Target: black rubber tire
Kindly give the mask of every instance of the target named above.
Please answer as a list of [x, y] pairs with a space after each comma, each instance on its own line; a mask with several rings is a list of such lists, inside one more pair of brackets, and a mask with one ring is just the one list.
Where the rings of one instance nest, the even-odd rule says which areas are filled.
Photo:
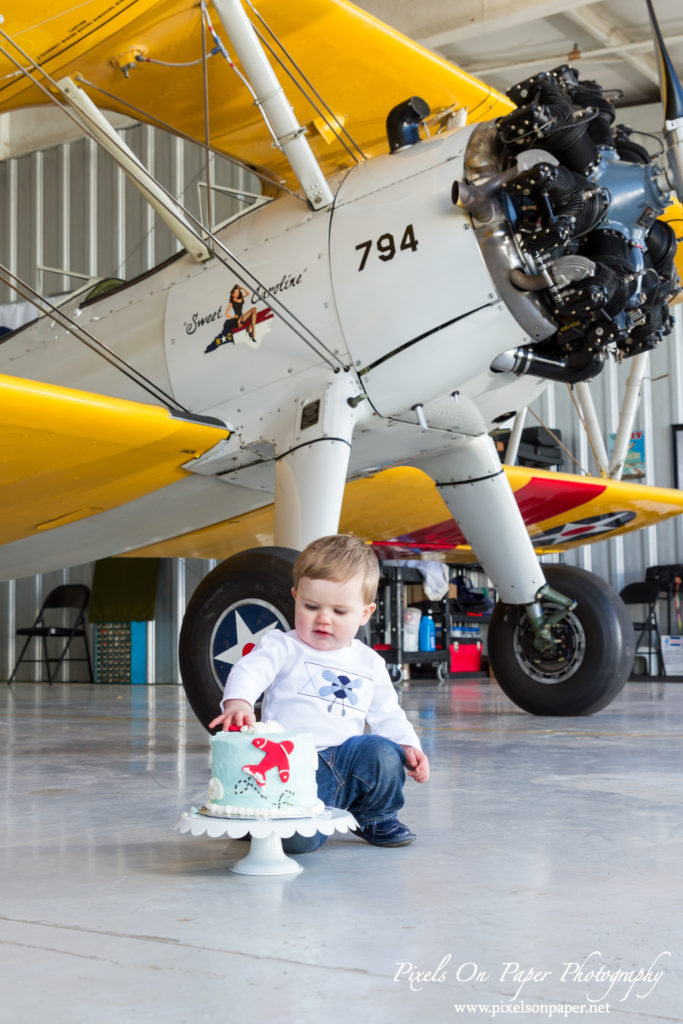
[[626, 607], [615, 590], [595, 574], [571, 566], [549, 565], [543, 567], [548, 584], [560, 593], [577, 601], [577, 606], [554, 630], [562, 638], [567, 658], [563, 662], [544, 659], [531, 645], [533, 635], [523, 607], [498, 603], [494, 609], [488, 631], [488, 657], [495, 678], [506, 695], [523, 710], [536, 715], [559, 716], [589, 715], [605, 707], [619, 694], [631, 672], [635, 653], [635, 638], [632, 622]]
[[233, 662], [217, 660], [217, 650], [236, 643], [236, 612], [244, 622], [245, 615], [249, 624], [247, 628], [256, 632], [273, 626], [287, 630], [294, 625], [294, 602], [291, 594], [292, 582], [292, 568], [298, 552], [287, 548], [265, 547], [245, 551], [224, 561], [208, 574], [195, 590], [185, 613], [179, 639], [179, 659], [182, 681], [189, 702], [195, 714], [204, 727], [221, 712], [219, 705], [225, 681]]
[[439, 683], [444, 682], [449, 678], [449, 668], [447, 662], [438, 662], [436, 668], [436, 673], [435, 671], [436, 678]]

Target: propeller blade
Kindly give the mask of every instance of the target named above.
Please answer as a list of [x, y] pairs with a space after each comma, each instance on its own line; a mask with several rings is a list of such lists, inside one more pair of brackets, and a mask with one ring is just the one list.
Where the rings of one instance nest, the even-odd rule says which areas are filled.
[[664, 42], [653, 7], [652, 0], [646, 0], [659, 64], [660, 92], [666, 120], [671, 121], [683, 117], [683, 86], [672, 63]]
[[666, 145], [666, 153], [669, 166], [668, 182], [677, 194], [679, 199], [683, 199], [683, 87], [671, 61], [662, 37], [651, 0], [646, 0], [648, 9], [658, 58], [661, 96], [665, 117], [665, 121], [663, 133]]

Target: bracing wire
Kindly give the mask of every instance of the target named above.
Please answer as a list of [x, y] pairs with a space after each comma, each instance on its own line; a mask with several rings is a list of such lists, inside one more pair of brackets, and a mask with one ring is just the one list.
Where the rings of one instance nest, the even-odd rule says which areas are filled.
[[[212, 176], [212, 170], [210, 150], [210, 116], [208, 70], [208, 59], [206, 43], [206, 34], [202, 23], [202, 30], [201, 34], [202, 44], [202, 75], [204, 118], [204, 151], [206, 160], [207, 200], [207, 224], [210, 230], [213, 225], [213, 198], [211, 190]], [[205, 0], [201, 0], [200, 5], [203, 17], [206, 11], [206, 5]]]
[[[357, 165], [362, 161], [359, 158], [345, 141], [340, 132], [320, 108], [316, 105], [311, 97], [307, 95], [305, 91], [292, 72], [277, 54], [260, 32], [255, 29], [257, 35], [262, 44], [268, 51], [283, 71], [286, 74], [327, 126], [340, 144]], [[336, 118], [335, 119], [336, 123], [340, 124]], [[363, 160], [365, 155], [361, 153]]]
[[[140, 119], [165, 130], [170, 130], [175, 136], [188, 142], [196, 145], [198, 141], [194, 137], [176, 128], [172, 128], [165, 122], [148, 112], [122, 99], [87, 79], [78, 73], [74, 79], [79, 83], [118, 103]], [[212, 154], [227, 160], [239, 168], [252, 174], [270, 187], [287, 194], [306, 205], [306, 201], [298, 194], [264, 172], [254, 168], [233, 156], [226, 155], [211, 145], [210, 150]]]
[[216, 48], [224, 58], [233, 72], [235, 73], [250, 94], [254, 103], [258, 108], [262, 118], [273, 140], [274, 145], [279, 148], [280, 144], [276, 134], [271, 126], [264, 109], [250, 83], [246, 77], [242, 74], [233, 61], [223, 41], [214, 28], [210, 18], [208, 10], [205, 3], [201, 4], [204, 19], [214, 41]]
[[345, 135], [351, 145], [357, 152], [359, 156], [354, 158], [358, 162], [365, 161], [365, 155], [363, 151], [353, 138], [342, 122], [337, 117], [310, 80], [288, 51], [257, 9], [253, 5], [250, 0], [246, 0], [249, 7], [284, 54], [300, 77], [329, 115], [329, 119], [324, 116], [313, 103], [280, 58], [276, 56], [261, 34], [257, 32], [259, 38], [280, 65], [290, 76], [305, 97], [319, 114], [347, 151], [352, 155], [341, 139], [341, 134]]
[[[207, 247], [213, 256], [230, 271], [243, 277], [252, 291], [258, 290], [260, 295], [270, 303], [273, 310], [294, 334], [321, 359], [335, 371], [344, 368], [342, 360], [333, 352], [278, 298], [211, 232], [207, 230], [189, 211], [181, 207], [186, 218], [186, 225], [192, 234]], [[28, 78], [69, 116], [89, 137], [94, 138], [87, 115], [83, 114], [82, 119], [77, 117], [57, 99], [56, 95], [41, 82], [31, 70], [23, 69]], [[48, 83], [58, 91], [58, 85], [19, 45], [0, 28], [0, 35], [40, 72]], [[161, 183], [155, 182], [168, 199], [175, 204], [176, 200]], [[18, 62], [3, 46], [0, 50], [15, 66], [20, 66]], [[111, 153], [114, 163], [120, 166], [119, 160]], [[122, 153], [125, 147], [119, 146]]]
[[191, 411], [179, 403], [162, 388], [138, 370], [80, 325], [75, 322], [57, 306], [44, 297], [27, 283], [2, 264], [0, 264], [0, 280], [24, 299], [31, 302], [42, 312], [49, 315], [58, 324], [150, 395], [155, 401], [163, 404], [171, 410], [178, 410], [191, 416]]

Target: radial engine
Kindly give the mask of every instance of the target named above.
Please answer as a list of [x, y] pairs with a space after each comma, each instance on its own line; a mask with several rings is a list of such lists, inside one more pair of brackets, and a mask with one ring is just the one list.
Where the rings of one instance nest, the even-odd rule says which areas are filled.
[[616, 123], [615, 106], [596, 82], [580, 80], [574, 68], [564, 65], [521, 82], [507, 92], [518, 108], [496, 121], [475, 128], [465, 156], [465, 182], [455, 183], [453, 199], [471, 212], [488, 268], [514, 316], [530, 334], [531, 344], [500, 355], [491, 369], [573, 382], [593, 378], [601, 370], [608, 352], [624, 358], [654, 348], [673, 326], [668, 304], [680, 287], [674, 264], [677, 240], [671, 225], [657, 219], [671, 202], [670, 180], [658, 154], [652, 158], [627, 126]]

